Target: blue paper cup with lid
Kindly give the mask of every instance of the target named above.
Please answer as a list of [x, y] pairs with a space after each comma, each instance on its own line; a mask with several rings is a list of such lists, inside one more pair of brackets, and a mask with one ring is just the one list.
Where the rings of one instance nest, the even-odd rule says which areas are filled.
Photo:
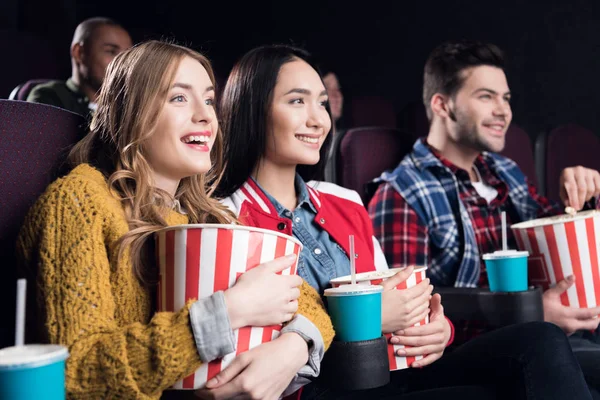
[[377, 339], [382, 336], [381, 321], [381, 302], [383, 287], [379, 285], [349, 284], [327, 289], [324, 293], [327, 299], [328, 309], [336, 334], [336, 339], [343, 342], [353, 342]]
[[491, 292], [511, 292], [526, 291], [528, 288], [528, 272], [527, 263], [529, 254], [527, 251], [507, 250], [501, 250], [483, 255], [483, 259], [485, 262], [490, 289]]
[[9, 347], [0, 350], [0, 399], [7, 400], [28, 400], [39, 399], [52, 400], [65, 399], [65, 362], [69, 355], [67, 347], [60, 345], [52, 345], [33, 344], [21, 346]]

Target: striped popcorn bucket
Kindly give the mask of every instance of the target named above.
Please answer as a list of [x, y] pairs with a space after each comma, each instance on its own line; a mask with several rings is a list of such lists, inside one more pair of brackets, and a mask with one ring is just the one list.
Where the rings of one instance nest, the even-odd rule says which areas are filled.
[[[158, 286], [157, 307], [158, 311], [176, 312], [183, 308], [188, 300], [207, 297], [218, 291], [223, 291], [233, 286], [240, 275], [258, 265], [292, 253], [298, 256], [302, 247], [301, 243], [292, 237], [269, 230], [232, 225], [204, 224], [182, 225], [162, 229], [155, 234], [156, 248], [160, 274]], [[236, 355], [274, 339], [279, 335], [281, 325], [264, 327], [245, 327], [234, 331], [237, 351], [226, 355], [221, 359], [204, 364], [193, 374], [176, 383], [172, 388], [188, 390], [202, 388], [206, 382], [230, 364]], [[297, 262], [281, 273], [285, 274], [296, 274]]]
[[[389, 339], [391, 338], [392, 334], [384, 334], [388, 340], [388, 353], [390, 371], [405, 369], [409, 367], [416, 361], [421, 359], [427, 355], [408, 357], [396, 356], [396, 351], [406, 347], [403, 345], [393, 345], [389, 343]], [[402, 270], [402, 268], [396, 268], [383, 271], [360, 273], [356, 275], [356, 280], [357, 284], [376, 285], [380, 284], [385, 280]], [[426, 278], [426, 271], [427, 267], [415, 267], [414, 271], [408, 279], [396, 286], [396, 289], [408, 289], [418, 284]], [[337, 287], [343, 284], [351, 284], [351, 276], [345, 276], [334, 279], [330, 281], [333, 287]], [[429, 315], [424, 319], [413, 326], [421, 326], [429, 323]]]
[[561, 301], [563, 305], [579, 308], [594, 307], [600, 305], [600, 242], [600, 213], [593, 210], [578, 213], [574, 216], [566, 215], [544, 218], [516, 224], [511, 226], [514, 232], [518, 247], [530, 253], [528, 264], [530, 285], [541, 285], [545, 290], [570, 275], [574, 275], [576, 279], [574, 285], [561, 295]]

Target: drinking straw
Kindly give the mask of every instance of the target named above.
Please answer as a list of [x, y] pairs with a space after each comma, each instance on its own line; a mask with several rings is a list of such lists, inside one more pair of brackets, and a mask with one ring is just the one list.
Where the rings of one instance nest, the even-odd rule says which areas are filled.
[[24, 346], [25, 326], [25, 315], [26, 293], [26, 279], [19, 279], [17, 282], [17, 293], [16, 316], [15, 339], [15, 346]]
[[352, 285], [356, 285], [356, 273], [355, 258], [354, 239], [354, 235], [349, 235], [350, 252], [349, 257], [350, 255], [351, 273], [351, 281]]
[[505, 251], [507, 250], [507, 236], [506, 217], [506, 212], [502, 211], [501, 215], [502, 231], [502, 250]]

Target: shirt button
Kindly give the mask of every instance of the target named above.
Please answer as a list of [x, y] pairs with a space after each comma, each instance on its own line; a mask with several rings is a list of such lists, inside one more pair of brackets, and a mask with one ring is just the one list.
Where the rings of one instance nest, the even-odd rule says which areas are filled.
[[286, 228], [286, 224], [282, 222], [280, 222], [277, 226], [278, 230], [284, 230]]
[[321, 218], [319, 222], [322, 224], [326, 224], [324, 223], [326, 222], [324, 218]]
[[300, 217], [296, 217], [295, 220], [295, 222], [299, 223], [300, 221]]
[[354, 257], [355, 255], [355, 258], [358, 258], [358, 253], [355, 253]]
[[317, 248], [315, 250], [314, 248], [314, 252], [316, 255], [320, 255], [322, 253], [321, 249]]

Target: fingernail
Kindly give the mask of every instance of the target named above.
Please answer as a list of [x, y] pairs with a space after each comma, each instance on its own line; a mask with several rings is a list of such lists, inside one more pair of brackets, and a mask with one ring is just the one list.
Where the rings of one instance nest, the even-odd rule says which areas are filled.
[[404, 335], [405, 333], [405, 331], [404, 330], [400, 330], [396, 332], [396, 335]]
[[406, 355], [406, 351], [403, 349], [399, 349], [401, 350], [397, 350], [396, 354], [399, 356], [404, 356]]
[[286, 260], [290, 261], [294, 261], [296, 259], [296, 255], [295, 254], [291, 254], [286, 256]]
[[421, 368], [421, 365], [417, 363], [413, 363], [412, 366], [414, 368]]
[[399, 338], [398, 338], [394, 336], [393, 335], [390, 341], [395, 344], [399, 342]]
[[211, 379], [207, 382], [207, 386], [211, 386], [216, 384], [218, 383], [218, 379], [215, 375], [215, 377]]

